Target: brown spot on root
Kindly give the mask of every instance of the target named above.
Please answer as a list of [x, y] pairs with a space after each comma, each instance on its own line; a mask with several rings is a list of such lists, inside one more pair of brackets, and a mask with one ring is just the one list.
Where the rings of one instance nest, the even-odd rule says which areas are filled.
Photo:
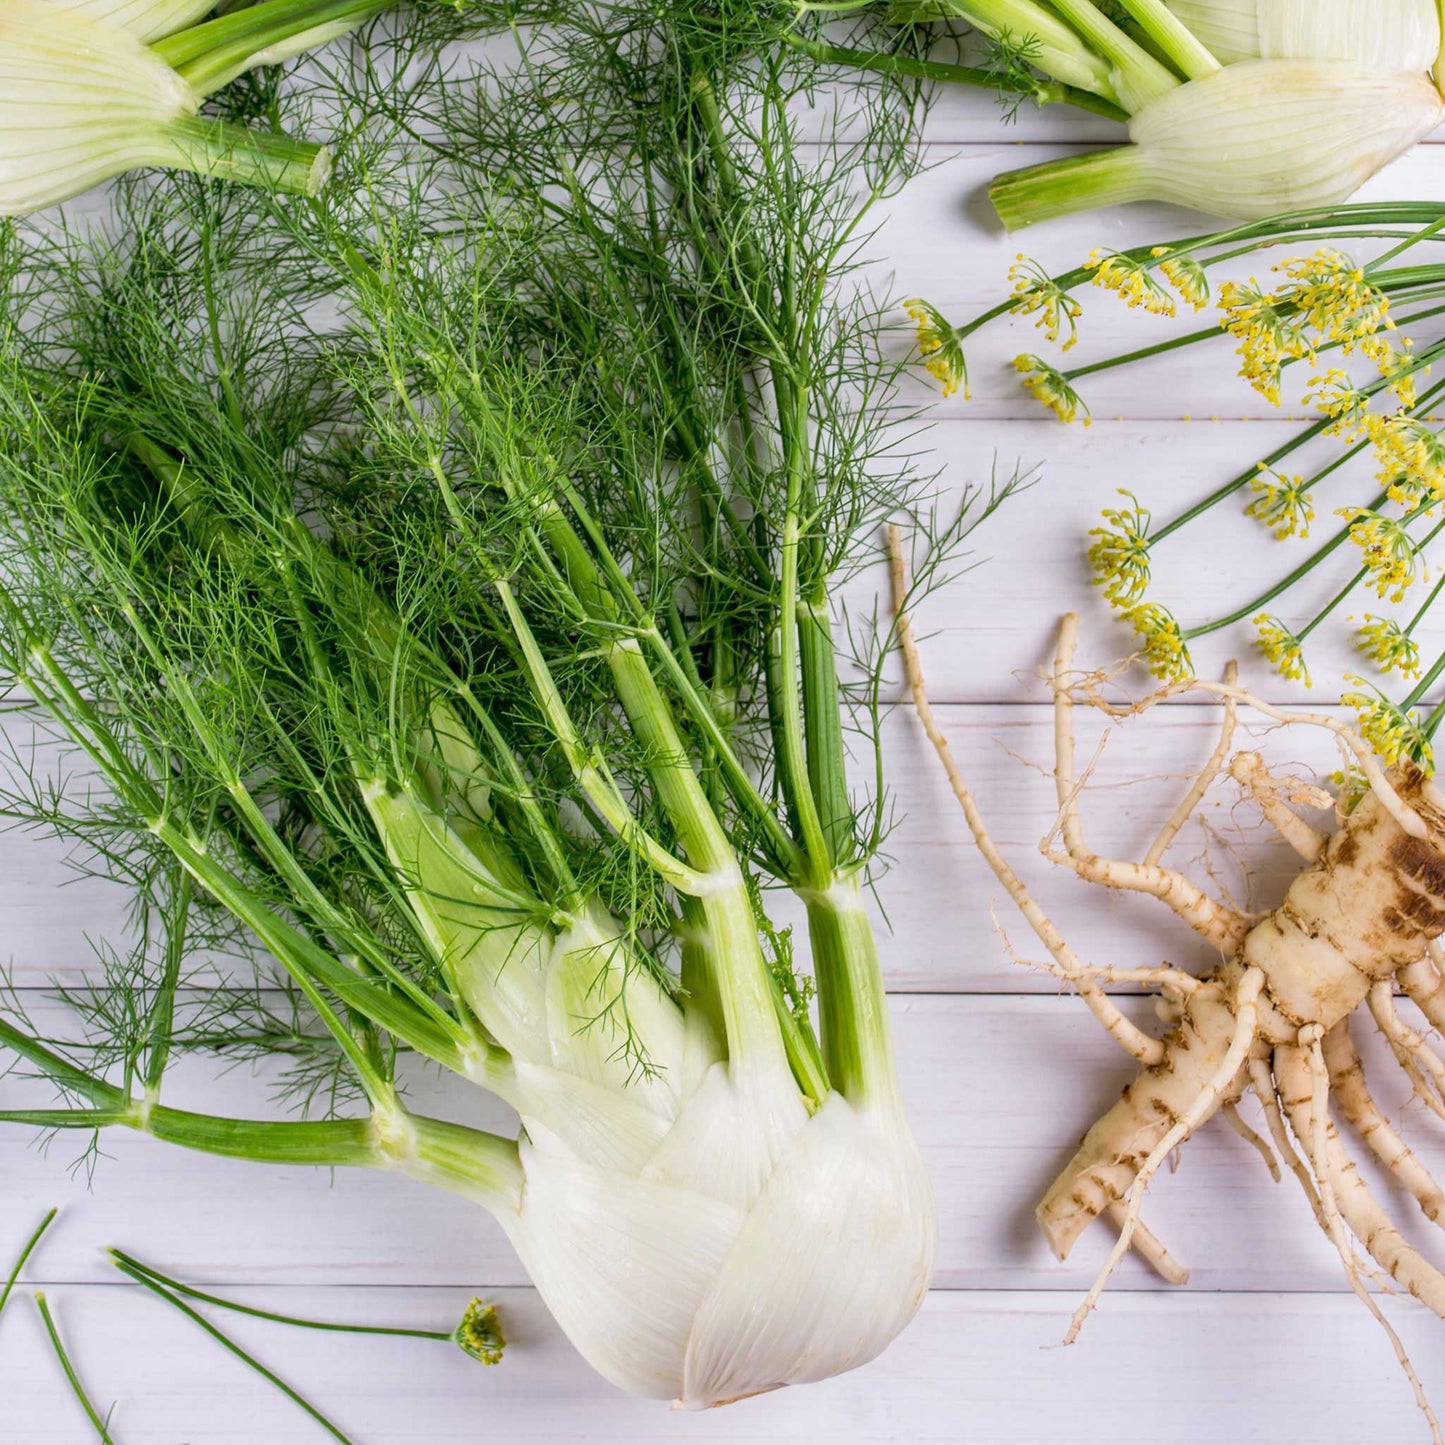
[[1390, 856], [1392, 862], [1404, 876], [1409, 877], [1437, 899], [1445, 900], [1445, 856], [1428, 841], [1401, 834], [1391, 845]]
[[1402, 889], [1394, 907], [1387, 911], [1385, 917], [1388, 926], [1405, 934], [1412, 929], [1433, 937], [1445, 930], [1445, 909], [1436, 906], [1426, 895]]
[[1348, 868], [1355, 862], [1360, 850], [1360, 844], [1356, 835], [1348, 828], [1343, 828], [1335, 835], [1336, 841], [1329, 855], [1329, 863], [1334, 866]]

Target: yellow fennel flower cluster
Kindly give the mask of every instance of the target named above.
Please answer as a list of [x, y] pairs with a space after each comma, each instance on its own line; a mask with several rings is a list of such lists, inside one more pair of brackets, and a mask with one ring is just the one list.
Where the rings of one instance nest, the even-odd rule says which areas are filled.
[[1419, 552], [1401, 519], [1385, 517], [1371, 510], [1345, 507], [1336, 513], [1348, 520], [1351, 539], [1361, 548], [1363, 565], [1368, 573], [1367, 585], [1371, 586], [1379, 597], [1395, 602], [1402, 601], [1418, 570]]
[[1445, 499], [1445, 437], [1422, 420], [1396, 413], [1388, 418], [1378, 418], [1369, 430], [1380, 465], [1379, 477], [1395, 501], [1406, 506], [1415, 506], [1426, 500], [1438, 502]]
[[1247, 283], [1226, 282], [1220, 289], [1221, 327], [1238, 341], [1238, 352], [1241, 362], [1240, 374], [1264, 397], [1276, 405], [1280, 405], [1282, 369], [1286, 361], [1313, 358], [1314, 349], [1306, 333], [1304, 320], [1274, 294], [1265, 291], [1254, 281]]
[[1303, 656], [1301, 640], [1278, 618], [1268, 614], [1261, 614], [1253, 620], [1257, 632], [1256, 645], [1269, 663], [1287, 680], [1302, 681], [1307, 687], [1312, 684]]
[[1081, 304], [1037, 263], [1020, 252], [1008, 276], [1013, 285], [1014, 299], [1011, 309], [1017, 315], [1037, 315], [1037, 324], [1051, 343], [1058, 344], [1062, 341], [1061, 350], [1068, 351], [1077, 343], [1077, 321], [1082, 312]]
[[1404, 678], [1418, 678], [1420, 671], [1419, 647], [1395, 620], [1367, 614], [1364, 623], [1356, 632], [1356, 646], [1384, 672], [1397, 672]]
[[1253, 497], [1244, 511], [1271, 531], [1277, 540], [1285, 540], [1295, 536], [1307, 538], [1314, 518], [1314, 505], [1310, 495], [1310, 487], [1302, 475], [1287, 476], [1276, 473], [1261, 462], [1258, 475], [1249, 483]]
[[1183, 301], [1197, 311], [1203, 310], [1211, 300], [1211, 290], [1205, 267], [1191, 257], [1171, 255], [1169, 247], [1155, 247], [1152, 254], [1158, 262], [1158, 268], [1165, 278], [1175, 289]]
[[1394, 330], [1387, 297], [1368, 281], [1365, 271], [1347, 255], [1326, 246], [1308, 257], [1296, 258], [1275, 269], [1287, 279], [1276, 295], [1291, 305], [1305, 319], [1319, 341], [1338, 342], [1347, 353], [1383, 330]]
[[1120, 491], [1134, 505], [1127, 509], [1117, 508], [1105, 509], [1102, 515], [1104, 526], [1091, 529], [1089, 536], [1096, 539], [1089, 548], [1088, 558], [1096, 583], [1102, 587], [1105, 598], [1115, 606], [1130, 607], [1142, 600], [1150, 579], [1150, 513], [1142, 508], [1130, 492]]
[[917, 326], [917, 344], [928, 372], [940, 382], [944, 397], [955, 395], [962, 387], [967, 398], [967, 371], [961, 341], [955, 329], [936, 307], [918, 297], [904, 302], [906, 312]]
[[1379, 418], [1369, 410], [1373, 394], [1356, 384], [1346, 372], [1340, 369], [1330, 369], [1316, 376], [1304, 395], [1304, 401], [1331, 419], [1331, 423], [1326, 429], [1327, 433], [1350, 443], [1369, 433]]
[[1065, 423], [1071, 423], [1082, 413], [1085, 426], [1089, 424], [1089, 411], [1064, 374], [1037, 355], [1022, 354], [1015, 358], [1014, 365], [1023, 377], [1023, 385], [1038, 400], [1050, 409]]
[[1172, 683], [1194, 676], [1186, 639], [1178, 622], [1168, 610], [1156, 604], [1141, 604], [1127, 610], [1125, 615], [1141, 641], [1143, 658], [1152, 673], [1163, 681]]
[[1126, 254], [1095, 249], [1085, 262], [1085, 269], [1091, 271], [1093, 284], [1122, 296], [1131, 308], [1142, 308], [1151, 314], [1172, 317], [1177, 313], [1174, 299], [1155, 275], [1152, 260], [1136, 258]]
[[[1358, 351], [1367, 356], [1403, 398], [1413, 399], [1413, 359], [1406, 339], [1395, 345], [1388, 298], [1370, 282], [1364, 270], [1345, 254], [1328, 247], [1273, 269], [1284, 278], [1274, 289], [1264, 290], [1256, 280], [1221, 286], [1221, 326], [1238, 340], [1242, 375], [1273, 404], [1280, 404], [1282, 368], [1290, 361], [1316, 362], [1320, 348], [1332, 345], [1348, 355]], [[1343, 373], [1329, 373], [1336, 384]]]
[[[1412, 760], [1428, 773], [1434, 772], [1433, 750], [1418, 721], [1409, 713], [1370, 687], [1371, 690], [1346, 693], [1342, 699], [1344, 705], [1356, 710], [1358, 730], [1386, 766], [1393, 766], [1405, 760]], [[1352, 676], [1350, 680], [1363, 688], [1370, 688], [1364, 679]]]

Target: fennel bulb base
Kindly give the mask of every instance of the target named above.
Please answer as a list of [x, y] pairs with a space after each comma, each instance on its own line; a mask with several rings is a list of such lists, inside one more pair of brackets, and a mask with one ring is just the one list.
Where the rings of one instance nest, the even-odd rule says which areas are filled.
[[[834, 1092], [813, 1115], [796, 1119], [780, 1156], [749, 1204], [728, 1197], [729, 1161], [709, 1179], [712, 1160], [699, 1159], [696, 1179], [664, 1177], [650, 1164], [632, 1175], [584, 1163], [555, 1139], [522, 1145], [525, 1184], [519, 1210], [503, 1222], [545, 1302], [582, 1355], [607, 1379], [628, 1393], [672, 1401], [677, 1409], [705, 1410], [793, 1384], [820, 1380], [864, 1364], [880, 1353], [912, 1319], [927, 1292], [936, 1254], [936, 1213], [923, 1161], [906, 1124], [893, 1108], [856, 1107]], [[673, 1132], [691, 1133], [704, 1121], [685, 1108]], [[695, 1098], [712, 1114], [717, 1099], [701, 1088]]]

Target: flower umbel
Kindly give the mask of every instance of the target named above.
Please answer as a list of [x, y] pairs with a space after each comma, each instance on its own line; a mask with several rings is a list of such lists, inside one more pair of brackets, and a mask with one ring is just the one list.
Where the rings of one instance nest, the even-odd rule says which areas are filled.
[[1105, 525], [1091, 530], [1088, 536], [1099, 539], [1089, 547], [1088, 556], [1096, 584], [1102, 587], [1105, 598], [1116, 607], [1129, 608], [1141, 601], [1150, 579], [1150, 513], [1139, 505], [1133, 494], [1121, 490], [1120, 495], [1128, 498], [1132, 505], [1128, 508], [1105, 509], [1102, 515]]
[[1042, 269], [1038, 263], [1020, 253], [1009, 273], [1015, 297], [1011, 310], [1018, 315], [1038, 315], [1037, 324], [1051, 343], [1057, 343], [1067, 334], [1062, 343], [1062, 350], [1070, 350], [1077, 342], [1077, 321], [1082, 311], [1080, 303]]
[[1281, 371], [1286, 360], [1313, 358], [1314, 350], [1307, 334], [1304, 319], [1274, 294], [1264, 291], [1255, 281], [1247, 284], [1227, 282], [1220, 289], [1221, 326], [1238, 341], [1238, 353], [1241, 359], [1241, 374], [1259, 393], [1278, 406], [1281, 399]]
[[1204, 266], [1191, 257], [1171, 255], [1168, 247], [1155, 247], [1152, 255], [1159, 259], [1158, 269], [1174, 288], [1184, 302], [1196, 311], [1203, 310], [1211, 300], [1211, 288]]
[[1351, 676], [1350, 681], [1367, 690], [1346, 693], [1341, 702], [1357, 711], [1359, 732], [1386, 766], [1393, 766], [1408, 759], [1415, 762], [1428, 773], [1433, 773], [1433, 751], [1418, 719], [1411, 713], [1392, 702], [1362, 678]]
[[1144, 660], [1154, 675], [1167, 683], [1182, 680], [1194, 675], [1185, 637], [1177, 621], [1167, 609], [1156, 604], [1141, 604], [1128, 610], [1125, 615], [1141, 640]]
[[936, 307], [917, 297], [905, 302], [905, 310], [917, 326], [917, 343], [927, 371], [941, 383], [943, 396], [952, 396], [962, 388], [967, 398], [967, 372], [961, 340], [955, 329]]
[[468, 1306], [461, 1321], [453, 1333], [452, 1339], [466, 1354], [486, 1365], [494, 1365], [501, 1362], [506, 1342], [495, 1307], [479, 1299], [473, 1299]]
[[1395, 620], [1367, 614], [1364, 623], [1356, 632], [1356, 646], [1384, 672], [1397, 672], [1405, 678], [1416, 678], [1420, 672], [1419, 647]]
[[1259, 474], [1249, 483], [1253, 497], [1245, 509], [1246, 514], [1270, 529], [1277, 540], [1284, 540], [1293, 537], [1307, 538], [1314, 516], [1314, 507], [1309, 487], [1302, 475], [1286, 476], [1275, 472], [1261, 463]]
[[1381, 477], [1387, 484], [1396, 485], [1400, 472], [1406, 475], [1406, 491], [1416, 497], [1423, 488], [1436, 502], [1445, 498], [1445, 436], [1422, 420], [1401, 413], [1382, 420], [1370, 430], [1375, 449], [1382, 465]]
[[1379, 597], [1398, 602], [1403, 599], [1418, 570], [1419, 552], [1402, 519], [1385, 517], [1368, 509], [1344, 508], [1336, 513], [1348, 519], [1351, 539], [1363, 550], [1362, 563], [1369, 573], [1368, 582]]
[[1153, 260], [1095, 249], [1085, 263], [1085, 268], [1091, 271], [1093, 284], [1121, 295], [1132, 309], [1140, 307], [1152, 314], [1171, 317], [1176, 314], [1176, 302], [1154, 273]]
[[1023, 375], [1023, 384], [1036, 398], [1053, 411], [1064, 423], [1072, 423], [1082, 411], [1084, 424], [1088, 424], [1088, 410], [1064, 374], [1037, 355], [1022, 354], [1014, 359], [1014, 367]]
[[1303, 658], [1302, 641], [1278, 618], [1268, 614], [1261, 614], [1253, 620], [1257, 630], [1256, 646], [1284, 679], [1301, 681], [1307, 686], [1313, 685]]

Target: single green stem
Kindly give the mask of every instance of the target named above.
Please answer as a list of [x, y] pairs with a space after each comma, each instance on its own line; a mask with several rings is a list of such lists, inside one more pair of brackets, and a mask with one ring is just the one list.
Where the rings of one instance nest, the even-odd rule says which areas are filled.
[[1297, 641], [1303, 643], [1323, 622], [1327, 620], [1369, 574], [1367, 568], [1361, 568], [1317, 615], [1296, 634]]
[[[1317, 565], [1335, 552], [1351, 538], [1351, 528], [1347, 525], [1309, 558], [1279, 582], [1240, 609], [1226, 616], [1183, 633], [1185, 641], [1192, 641], [1221, 630], [1253, 616], [1303, 578]], [[1388, 499], [1382, 492], [1366, 510], [1375, 511]]]
[[[790, 32], [784, 37], [785, 43], [820, 63], [856, 69], [883, 75], [921, 79], [1000, 91], [1000, 74], [986, 68], [826, 44]], [[1107, 98], [1080, 87], [1054, 80], [1037, 84], [1024, 94], [1038, 105], [1063, 104], [1113, 120], [1126, 122], [1129, 113]]]
[[3, 1314], [5, 1307], [26, 1264], [50, 1226], [58, 1215], [58, 1208], [52, 1207], [42, 1220], [22, 1249], [0, 1293], [0, 1314]]
[[1065, 379], [1071, 382], [1081, 378], [1166, 354], [1200, 342], [1218, 338], [1221, 333], [1218, 325], [1206, 328], [1094, 363], [1063, 372]]
[[1152, 186], [1148, 153], [1141, 147], [1129, 145], [1092, 151], [1006, 172], [994, 178], [987, 194], [1005, 228], [1009, 231], [1089, 210], [1149, 199]]
[[[332, 168], [330, 154], [326, 147], [273, 132], [261, 131], [202, 116], [190, 116], [171, 121], [164, 133], [171, 155], [161, 162], [197, 173], [278, 192], [313, 197], [323, 188]], [[263, 10], [278, 0], [255, 7]]]
[[124, 1274], [193, 1321], [214, 1340], [239, 1359], [293, 1402], [342, 1445], [353, 1445], [349, 1438], [331, 1421], [292, 1387], [174, 1293], [143, 1273], [118, 1262], [117, 1266]]
[[76, 1399], [81, 1406], [103, 1445], [115, 1445], [106, 1423], [90, 1402], [60, 1337], [45, 1294], [38, 1290], [34, 1295], [34, 1300], [58, 1361]]
[[899, 1095], [886, 998], [873, 928], [865, 910], [857, 874], [837, 878], [825, 892], [805, 894], [810, 946], [817, 981], [823, 1055], [832, 1086], [856, 1105], [899, 1103]]
[[1445, 572], [1442, 572], [1440, 580], [1436, 583], [1423, 604], [1403, 630], [1405, 636], [1410, 636], [1429, 612], [1445, 588]]
[[259, 1309], [204, 1292], [172, 1278], [116, 1248], [108, 1248], [107, 1253], [116, 1265], [133, 1278], [143, 1275], [178, 1295], [239, 1314], [269, 1322], [316, 1331], [410, 1338], [449, 1342], [454, 1338], [451, 1331], [433, 1331], [393, 1326], [374, 1326], [309, 1320]]
[[[1419, 704], [1425, 694], [1445, 672], [1445, 653], [1432, 665], [1409, 695], [1400, 705], [1402, 712], [1406, 712]], [[1427, 734], [1433, 732], [1445, 714], [1445, 700], [1441, 701], [1427, 720]]]

